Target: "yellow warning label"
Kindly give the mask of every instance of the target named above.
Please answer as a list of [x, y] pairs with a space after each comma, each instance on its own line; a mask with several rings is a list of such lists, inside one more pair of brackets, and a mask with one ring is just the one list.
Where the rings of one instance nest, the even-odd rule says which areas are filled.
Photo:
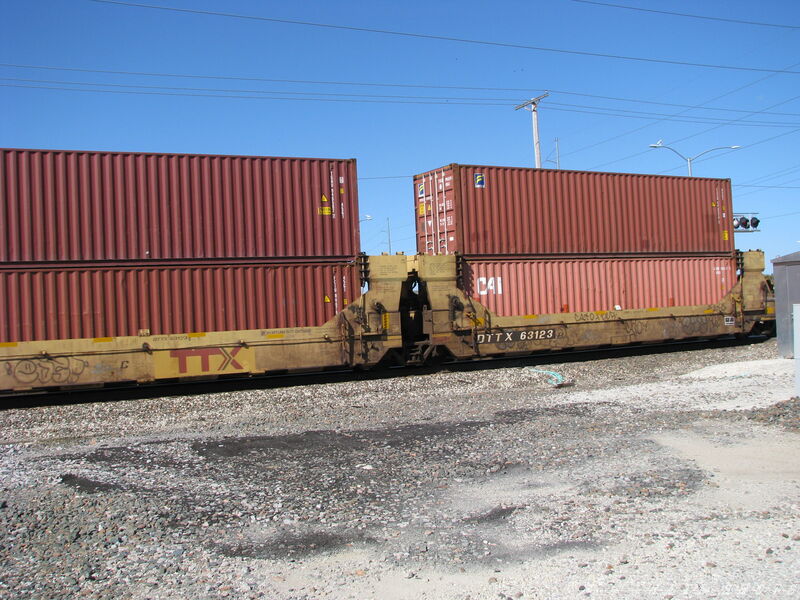
[[330, 303], [331, 301], [330, 297], [326, 295], [324, 297], [324, 302], [326, 303]]
[[728, 230], [723, 230], [722, 234], [722, 238], [724, 241], [728, 241], [729, 239], [729, 234]]
[[93, 342], [98, 343], [111, 342], [115, 338], [111, 337], [100, 337], [98, 338], [93, 338]]
[[332, 207], [328, 206], [323, 206], [318, 208], [318, 214], [321, 215], [327, 215], [329, 216], [333, 214]]
[[426, 207], [424, 203], [421, 203], [419, 206], [419, 214], [420, 216], [424, 216], [426, 213]]
[[268, 339], [283, 339], [285, 336], [285, 334], [275, 333], [271, 334], [267, 334], [266, 337]]
[[205, 337], [206, 333], [204, 332], [191, 332], [186, 335], [190, 338], [194, 338]]
[[329, 202], [329, 199], [323, 193], [321, 202], [325, 203]]
[[775, 312], [775, 311], [774, 307], [770, 306], [769, 305], [766, 309], [766, 314], [774, 314]]
[[381, 318], [382, 327], [384, 330], [388, 330], [390, 326], [390, 317], [389, 313], [386, 312], [382, 313]]
[[345, 193], [345, 189], [343, 187], [339, 189], [339, 192], [340, 194], [344, 194]]
[[347, 298], [345, 298], [344, 297], [343, 302], [344, 305], [348, 305], [348, 303], [349, 303]]
[[16, 342], [3, 342], [1, 343], [0, 344], [0, 348], [5, 347], [15, 347], [19, 344]]

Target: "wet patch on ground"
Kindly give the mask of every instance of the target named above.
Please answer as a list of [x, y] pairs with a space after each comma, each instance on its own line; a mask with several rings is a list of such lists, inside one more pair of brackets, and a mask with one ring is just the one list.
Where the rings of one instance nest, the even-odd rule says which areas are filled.
[[60, 476], [60, 482], [80, 492], [91, 494], [96, 494], [115, 491], [120, 491], [126, 489], [122, 486], [117, 484], [103, 482], [89, 478], [69, 473]]
[[494, 508], [487, 512], [462, 519], [465, 523], [484, 524], [488, 524], [505, 521], [509, 517], [518, 510], [525, 507], [519, 506], [500, 506]]
[[302, 533], [283, 532], [272, 539], [262, 542], [247, 542], [235, 544], [224, 544], [217, 546], [216, 550], [225, 556], [233, 558], [281, 559], [294, 559], [315, 554], [335, 552], [345, 548], [373, 543], [371, 539], [359, 534], [342, 534], [325, 531], [310, 531]]

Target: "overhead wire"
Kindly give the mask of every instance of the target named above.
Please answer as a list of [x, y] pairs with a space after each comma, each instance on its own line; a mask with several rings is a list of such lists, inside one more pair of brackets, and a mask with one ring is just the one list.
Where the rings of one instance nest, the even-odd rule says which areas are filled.
[[781, 24], [729, 18], [700, 15], [640, 7], [601, 2], [593, 0], [572, 0], [573, 2], [585, 4], [643, 12], [705, 20], [757, 26], [796, 30], [800, 29], [800, 26], [796, 25]]
[[460, 43], [517, 49], [619, 60], [685, 66], [712, 69], [759, 72], [800, 74], [800, 71], [785, 71], [761, 67], [752, 67], [691, 62], [647, 57], [639, 57], [557, 48], [484, 40], [480, 40], [448, 36], [344, 25], [249, 15], [244, 14], [173, 7], [116, 0], [88, 0], [96, 3], [154, 10], [248, 20], [339, 30], [421, 39], [427, 39]]
[[[757, 79], [716, 96], [700, 104], [704, 105], [732, 94], [762, 82], [775, 76], [775, 74], [770, 74]], [[646, 154], [649, 150], [642, 150], [624, 157], [593, 166], [588, 170], [594, 170]], [[614, 140], [629, 134], [646, 128], [666, 120], [662, 118], [657, 120], [652, 125], [646, 125], [602, 141], [592, 146], [583, 147], [580, 151]], [[684, 141], [705, 132], [699, 132], [683, 138], [676, 141]], [[674, 114], [677, 116], [689, 111], [691, 109], [687, 109]], [[800, 64], [799, 62], [788, 66], [787, 69], [791, 69]], [[768, 110], [773, 107], [768, 107], [762, 110]]]
[[[513, 98], [499, 98], [447, 96], [392, 95], [319, 92], [217, 88], [204, 88], [175, 86], [85, 82], [44, 79], [18, 78], [0, 78], [1, 81], [43, 84], [54, 84], [60, 87], [19, 85], [10, 87], [26, 87], [51, 90], [112, 92], [121, 90], [105, 90], [98, 87], [122, 88], [126, 91], [147, 90], [153, 95], [179, 95], [186, 96], [278, 100], [314, 100], [366, 102], [400, 104], [451, 104], [486, 106], [502, 106], [509, 105], [517, 100]], [[691, 117], [679, 118], [664, 114], [609, 107], [599, 107], [593, 111], [591, 106], [566, 103], [552, 102], [547, 105], [547, 110], [592, 114], [622, 118], [651, 119], [655, 116], [672, 121], [709, 124], [730, 122], [723, 119], [712, 117]], [[798, 127], [800, 123], [772, 121], [751, 121], [740, 125], [755, 127]], [[90, 89], [68, 88], [63, 86], [94, 86]], [[181, 94], [161, 92], [165, 90]], [[251, 96], [246, 94], [257, 94], [260, 96]]]
[[[0, 83], [0, 87], [9, 87], [66, 91], [188, 97], [258, 100], [311, 101], [389, 104], [455, 105], [466, 106], [509, 106], [515, 100], [466, 97], [450, 97], [395, 95], [337, 94], [317, 92], [262, 90], [245, 90], [214, 88], [201, 88], [84, 82], [14, 78], [0, 78], [0, 82], [5, 81], [25, 82], [23, 83]], [[659, 114], [611, 108], [600, 110], [583, 109], [578, 105], [563, 103], [552, 103], [546, 110], [599, 115], [620, 118], [650, 119]], [[743, 126], [788, 128], [800, 126], [800, 123], [768, 121], [759, 121], [750, 123], [739, 123]], [[720, 123], [720, 119], [708, 117], [674, 118], [667, 115], [663, 120], [691, 123], [707, 124]], [[64, 87], [69, 85], [94, 86], [90, 88]], [[52, 84], [57, 85], [27, 85], [27, 83]], [[113, 87], [118, 89], [101, 89], [97, 86]]]
[[[12, 63], [0, 63], [0, 67], [24, 69], [66, 71], [72, 72], [134, 76], [184, 78], [299, 84], [346, 86], [433, 89], [475, 91], [518, 92], [526, 92], [530, 94], [537, 94], [544, 90], [532, 88], [513, 88], [505, 87], [438, 85], [413, 83], [315, 80], [270, 78], [235, 76], [135, 71], [100, 69]], [[550, 93], [616, 101], [701, 110], [740, 113], [747, 113], [749, 110], [724, 107], [711, 107], [616, 96], [611, 96], [548, 88]], [[776, 116], [800, 116], [800, 113], [782, 112], [764, 112]]]

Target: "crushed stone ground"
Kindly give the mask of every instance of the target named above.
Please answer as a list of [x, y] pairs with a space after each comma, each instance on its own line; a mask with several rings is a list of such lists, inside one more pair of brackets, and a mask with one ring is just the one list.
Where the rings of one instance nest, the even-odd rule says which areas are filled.
[[[775, 340], [759, 343], [683, 349], [649, 354], [513, 362], [484, 368], [397, 372], [398, 377], [322, 383], [228, 391], [193, 389], [189, 395], [0, 410], [0, 598], [265, 599], [370, 598], [380, 599], [615, 598], [795, 598], [800, 587], [800, 403], [793, 395], [793, 362], [777, 358]], [[532, 369], [558, 372], [570, 385], [559, 387]]]

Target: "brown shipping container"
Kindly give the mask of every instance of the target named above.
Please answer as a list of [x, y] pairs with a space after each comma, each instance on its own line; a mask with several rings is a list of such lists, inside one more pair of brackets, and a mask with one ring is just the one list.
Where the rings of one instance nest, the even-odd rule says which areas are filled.
[[103, 267], [53, 266], [32, 269], [0, 267], [0, 310], [4, 317], [0, 322], [0, 342], [80, 338], [92, 338], [232, 330], [314, 326], [323, 324], [360, 294], [358, 270], [354, 263], [332, 262], [327, 263], [207, 265], [203, 266], [148, 266], [136, 265]]
[[729, 224], [731, 220], [731, 185], [729, 179], [708, 179], [653, 175], [457, 165], [453, 164], [414, 177], [418, 252], [424, 254], [507, 255], [590, 254], [732, 254], [734, 247]]
[[355, 160], [41, 150], [0, 149], [0, 261], [7, 262], [190, 259], [281, 257], [354, 257], [359, 251], [357, 181]]
[[567, 312], [583, 312], [715, 304], [736, 284], [736, 262], [734, 258], [715, 257], [658, 258], [631, 257], [600, 259], [555, 259], [549, 258], [521, 260], [471, 258], [464, 263], [463, 288], [466, 293], [500, 316], [540, 315]]

